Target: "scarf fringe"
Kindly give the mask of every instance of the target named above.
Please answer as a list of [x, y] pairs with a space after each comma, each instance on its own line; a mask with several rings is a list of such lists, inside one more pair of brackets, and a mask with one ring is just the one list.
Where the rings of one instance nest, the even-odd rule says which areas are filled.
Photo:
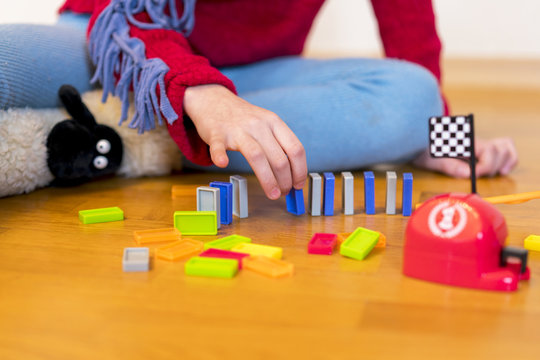
[[[91, 58], [96, 66], [96, 70], [91, 80], [92, 84], [98, 81], [103, 85], [103, 94], [102, 101], [105, 102], [109, 94], [119, 97], [122, 103], [120, 125], [126, 120], [129, 106], [129, 89], [134, 88], [135, 113], [129, 124], [129, 128], [137, 128], [139, 133], [154, 129], [156, 115], [159, 124], [163, 125], [162, 114], [170, 125], [179, 118], [166, 95], [164, 77], [170, 68], [159, 58], [147, 59], [145, 55], [145, 45], [140, 39], [129, 37], [129, 24], [145, 29], [173, 29], [189, 35], [194, 27], [194, 11], [196, 0], [184, 0], [184, 12], [179, 19], [177, 14], [175, 0], [112, 0], [99, 16], [90, 34], [89, 41], [89, 50]], [[132, 16], [146, 10], [153, 23], [141, 23]], [[167, 4], [172, 16], [164, 15]], [[156, 94], [159, 85], [159, 100]], [[115, 86], [116, 79], [115, 75], [119, 76], [118, 81]]]

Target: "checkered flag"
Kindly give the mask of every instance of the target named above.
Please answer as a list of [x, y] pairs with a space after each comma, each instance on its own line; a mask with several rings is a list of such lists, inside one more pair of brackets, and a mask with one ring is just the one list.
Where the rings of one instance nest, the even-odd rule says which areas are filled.
[[470, 158], [472, 153], [471, 147], [473, 142], [472, 137], [473, 131], [472, 116], [444, 116], [442, 117], [431, 117], [429, 122], [430, 140], [430, 156], [438, 158], [445, 157], [449, 157], [453, 158], [457, 157]]
[[432, 117], [429, 120], [430, 155], [436, 158], [442, 158], [446, 157], [453, 158], [464, 158], [469, 160], [471, 172], [471, 185], [472, 193], [476, 193], [476, 184], [474, 134], [474, 116], [471, 114], [467, 116], [454, 116]]

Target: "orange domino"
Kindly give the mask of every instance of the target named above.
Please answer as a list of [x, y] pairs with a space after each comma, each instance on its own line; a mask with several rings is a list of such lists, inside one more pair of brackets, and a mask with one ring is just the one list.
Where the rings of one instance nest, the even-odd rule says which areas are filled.
[[294, 270], [294, 265], [286, 262], [282, 260], [277, 259], [266, 256], [259, 255], [257, 256], [250, 256], [243, 259], [242, 262], [243, 269], [250, 270], [269, 277], [278, 278], [289, 276], [293, 274]]
[[[385, 235], [379, 232], [378, 232], [380, 235], [377, 244], [373, 247], [376, 248], [385, 248], [386, 246], [386, 239]], [[338, 233], [337, 242], [338, 240], [338, 248], [352, 233]]]
[[353, 233], [338, 233], [337, 236], [337, 248], [341, 247], [339, 246]]
[[134, 238], [138, 245], [142, 245], [156, 243], [167, 242], [171, 242], [176, 241], [181, 239], [181, 233], [175, 228], [165, 228], [161, 229], [157, 229], [141, 230], [134, 231]]
[[186, 191], [186, 187], [181, 185], [173, 185], [171, 189], [171, 195], [172, 199], [180, 198], [184, 196], [186, 196], [187, 192]]
[[380, 235], [377, 244], [373, 247], [376, 248], [385, 248], [386, 246], [386, 236], [380, 232], [379, 233]]
[[200, 241], [189, 239], [182, 239], [173, 243], [162, 246], [156, 249], [156, 256], [159, 258], [171, 261], [180, 260], [180, 259], [192, 256], [202, 252], [204, 245], [204, 243]]

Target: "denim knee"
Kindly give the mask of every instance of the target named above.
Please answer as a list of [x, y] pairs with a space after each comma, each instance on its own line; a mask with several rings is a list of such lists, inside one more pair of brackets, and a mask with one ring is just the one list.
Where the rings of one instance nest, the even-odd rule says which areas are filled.
[[414, 102], [411, 105], [421, 106], [427, 110], [429, 110], [433, 116], [438, 116], [442, 114], [443, 110], [443, 104], [440, 92], [439, 83], [433, 74], [425, 68], [419, 65], [405, 61], [395, 61], [397, 66], [396, 67], [397, 74], [401, 81], [405, 83], [410, 90], [413, 90], [416, 95], [414, 99], [410, 99]]
[[389, 123], [392, 128], [385, 133], [395, 136], [395, 144], [407, 144], [403, 148], [403, 157], [399, 160], [406, 161], [410, 160], [427, 147], [428, 143], [428, 121], [431, 116], [440, 116], [443, 112], [443, 103], [438, 82], [434, 75], [426, 69], [418, 65], [404, 61], [396, 60], [390, 60], [391, 64], [387, 78], [390, 83], [385, 87], [386, 92], [383, 96], [389, 96], [388, 102], [393, 104], [385, 109], [387, 119], [391, 119]]
[[57, 94], [59, 87], [63, 84], [71, 84], [81, 92], [91, 90], [90, 81], [92, 70], [92, 65], [87, 54], [85, 34], [83, 30], [71, 29], [67, 32], [65, 27], [59, 26], [28, 24], [0, 24], [0, 85], [0, 109], [5, 109], [13, 107], [29, 107], [36, 108], [60, 106]]

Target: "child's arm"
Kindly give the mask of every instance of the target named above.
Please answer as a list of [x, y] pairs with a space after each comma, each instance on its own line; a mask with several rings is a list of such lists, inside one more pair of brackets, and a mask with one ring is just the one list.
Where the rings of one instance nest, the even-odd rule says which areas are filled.
[[[491, 140], [477, 139], [475, 143], [475, 148], [477, 160], [476, 169], [477, 176], [484, 176], [507, 175], [518, 164], [518, 154], [514, 142], [509, 138], [496, 138]], [[448, 175], [460, 178], [466, 178], [470, 176], [470, 171], [469, 164], [461, 160], [449, 158], [433, 158], [429, 155], [429, 151], [427, 150], [412, 162], [417, 166], [431, 170], [437, 171]]]
[[190, 117], [195, 125], [200, 136], [210, 147], [210, 152], [213, 163], [220, 167], [226, 167], [228, 163], [227, 150], [240, 151], [244, 156], [252, 168], [268, 198], [276, 199], [285, 194], [293, 187], [301, 189], [304, 185], [307, 175], [306, 157], [303, 146], [295, 135], [279, 117], [272, 112], [253, 105], [240, 98], [226, 88], [220, 85], [202, 85], [187, 88], [184, 98], [184, 110]]
[[[224, 167], [229, 162], [224, 150], [238, 150], [244, 155], [252, 167], [268, 197], [274, 199], [289, 191], [292, 186], [299, 188], [303, 186], [307, 175], [307, 168], [304, 149], [294, 134], [277, 115], [248, 103], [237, 97], [232, 82], [211, 65], [206, 58], [196, 55], [182, 33], [174, 30], [149, 29], [144, 25], [152, 22], [152, 15], [143, 11], [136, 14], [130, 22], [120, 21], [127, 16], [117, 8], [109, 7], [111, 0], [97, 0], [90, 23], [90, 48], [98, 52], [92, 56], [100, 61], [106, 61], [109, 53], [114, 54], [114, 42], [110, 50], [100, 45], [111, 44], [111, 37], [118, 44], [127, 44], [134, 48], [121, 54], [123, 64], [136, 54], [138, 43], [131, 40], [135, 37], [144, 44], [144, 54], [147, 60], [156, 60], [160, 68], [149, 68], [153, 74], [164, 69], [160, 61], [166, 65], [166, 72], [162, 83], [155, 85], [154, 93], [138, 92], [136, 86], [142, 89], [140, 81], [133, 81], [137, 106], [143, 104], [144, 109], [137, 108], [144, 121], [136, 123], [144, 126], [153, 121], [153, 111], [159, 111], [168, 121], [168, 128], [171, 136], [185, 156], [191, 161], [200, 165], [211, 165], [211, 158], [217, 166]], [[124, 84], [137, 75], [129, 76], [130, 67], [111, 73], [113, 68], [105, 63], [97, 66], [102, 70], [100, 79], [110, 84], [114, 75], [123, 74], [116, 84]], [[154, 74], [155, 78], [146, 79], [146, 84], [155, 84], [160, 79]], [[196, 126], [189, 126], [190, 121], [183, 118], [187, 114]], [[126, 35], [126, 26], [121, 24], [128, 24], [129, 39]], [[154, 103], [155, 99], [159, 100], [158, 107]], [[146, 6], [155, 6], [149, 2]], [[158, 12], [159, 8], [152, 8]]]

